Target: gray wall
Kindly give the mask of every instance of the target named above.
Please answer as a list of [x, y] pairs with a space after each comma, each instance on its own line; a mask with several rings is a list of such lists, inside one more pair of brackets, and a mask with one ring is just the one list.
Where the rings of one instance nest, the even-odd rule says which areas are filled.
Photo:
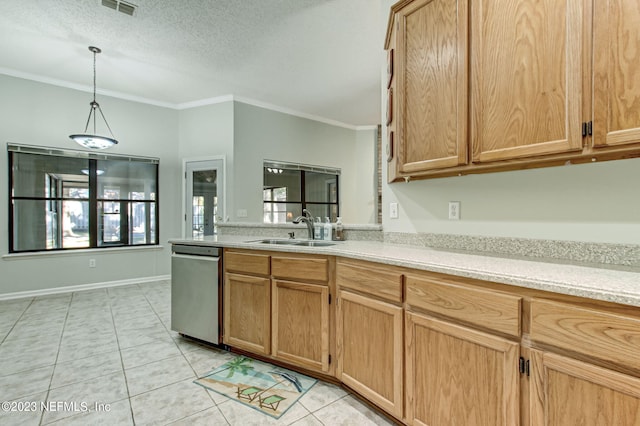
[[[253, 222], [262, 222], [263, 214], [262, 192], [263, 172], [262, 166], [264, 160], [272, 160], [340, 168], [342, 172], [340, 187], [340, 211], [344, 223], [375, 223], [374, 194], [374, 174], [375, 130], [353, 130], [335, 126], [270, 110], [239, 102], [234, 102], [234, 181], [235, 201], [228, 213], [232, 221]], [[238, 209], [246, 209], [248, 214], [247, 218], [238, 218], [236, 214]]]
[[[351, 130], [231, 101], [179, 111], [99, 95], [98, 99], [119, 143], [107, 152], [128, 155], [160, 157], [159, 197], [160, 203], [160, 248], [129, 248], [114, 250], [91, 250], [8, 256], [8, 210], [0, 207], [0, 290], [0, 294], [86, 284], [97, 284], [166, 275], [170, 273], [170, 248], [166, 240], [182, 236], [183, 160], [223, 156], [226, 160], [226, 197], [227, 215], [234, 221], [237, 209], [245, 207], [251, 214], [244, 220], [261, 222], [262, 160], [268, 159], [330, 166], [342, 168], [342, 213], [346, 223], [372, 223], [374, 193], [373, 189], [375, 132], [371, 130]], [[68, 149], [83, 149], [67, 138], [69, 134], [83, 130], [92, 94], [0, 74], [0, 139], [4, 142]], [[0, 200], [7, 200], [8, 173], [7, 154], [0, 159]], [[96, 259], [96, 268], [89, 268], [89, 259]]]
[[[160, 157], [159, 195], [160, 205], [160, 242], [163, 249], [125, 249], [114, 251], [96, 251], [14, 257], [3, 257], [0, 261], [0, 294], [66, 286], [125, 280], [170, 274], [170, 250], [166, 240], [179, 234], [181, 166], [178, 153], [178, 111], [127, 101], [98, 95], [98, 100], [120, 144], [108, 152], [129, 155]], [[84, 130], [91, 94], [4, 75], [0, 76], [0, 141], [23, 144], [82, 150], [80, 146], [69, 139], [67, 135]], [[0, 255], [8, 254], [8, 209], [0, 207]], [[0, 198], [6, 207], [8, 183], [8, 160], [5, 152], [0, 157]], [[96, 259], [96, 268], [88, 268], [90, 258]], [[1, 148], [6, 152], [6, 144]]]
[[[400, 232], [429, 232], [474, 235], [640, 244], [640, 193], [637, 186], [640, 181], [640, 158], [607, 162], [470, 176], [455, 177], [389, 184], [383, 183], [383, 225], [385, 231]], [[381, 0], [380, 44], [383, 46], [390, 6], [397, 0]], [[448, 221], [448, 201], [461, 201], [461, 221]], [[399, 203], [399, 219], [389, 219], [389, 205], [392, 201]], [[386, 63], [381, 53], [381, 81], [386, 81]], [[383, 128], [383, 153], [387, 143], [387, 131]], [[382, 91], [382, 106], [386, 101], [386, 86]], [[383, 182], [387, 182], [386, 169], [383, 165]]]
[[226, 216], [229, 216], [235, 199], [233, 172], [234, 168], [234, 151], [233, 147], [234, 139], [233, 131], [234, 109], [232, 101], [188, 109], [179, 111], [179, 156], [181, 164], [186, 160], [220, 156], [224, 156], [225, 160], [226, 173], [224, 187]]

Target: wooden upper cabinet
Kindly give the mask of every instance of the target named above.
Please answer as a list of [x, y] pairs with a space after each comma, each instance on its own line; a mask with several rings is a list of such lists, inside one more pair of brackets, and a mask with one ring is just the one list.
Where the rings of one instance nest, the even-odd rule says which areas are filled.
[[[487, 162], [577, 151], [582, 150], [582, 72], [583, 0], [480, 0], [471, 2], [470, 32], [471, 38], [471, 134], [473, 162]], [[636, 90], [640, 93], [640, 81]]]
[[399, 110], [397, 114], [393, 114], [397, 136], [399, 171], [405, 174], [466, 164], [467, 160], [467, 120], [468, 108], [467, 79], [467, 30], [468, 26], [467, 1], [447, 0], [417, 0], [410, 2], [399, 3], [393, 8], [402, 7], [395, 13], [395, 51], [394, 67], [395, 83], [394, 104]]
[[593, 92], [593, 147], [614, 146], [640, 142], [640, 2], [624, 0], [596, 0], [594, 4], [593, 43], [593, 65], [594, 69]]

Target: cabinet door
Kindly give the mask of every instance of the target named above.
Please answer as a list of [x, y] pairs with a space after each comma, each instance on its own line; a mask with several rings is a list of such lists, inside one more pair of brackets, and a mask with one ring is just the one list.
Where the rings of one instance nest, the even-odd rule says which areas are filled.
[[224, 333], [223, 340], [225, 344], [259, 354], [270, 355], [270, 332], [271, 316], [270, 303], [270, 279], [230, 273], [226, 273], [224, 291]]
[[281, 359], [312, 369], [325, 372], [329, 371], [329, 300], [329, 290], [327, 285], [317, 285], [286, 281], [274, 280], [272, 290], [273, 319], [272, 326], [272, 345], [273, 355]]
[[337, 376], [345, 384], [358, 392], [366, 398], [394, 416], [401, 418], [403, 414], [402, 351], [403, 332], [402, 325], [402, 308], [394, 305], [340, 290], [338, 294], [336, 342], [337, 346]]
[[486, 162], [582, 150], [581, 112], [582, 96], [582, 75], [581, 64], [583, 17], [583, 0], [480, 0], [471, 2], [471, 118], [472, 162]]
[[407, 421], [411, 424], [435, 426], [448, 425], [462, 425], [511, 426], [519, 424], [519, 374], [518, 367], [519, 345], [508, 340], [417, 314], [406, 313], [405, 351], [406, 355], [406, 393]]
[[569, 425], [592, 426], [640, 426], [640, 379], [553, 354], [532, 350], [531, 355], [532, 367], [531, 422], [532, 426], [562, 426]]
[[640, 142], [640, 66], [640, 5], [637, 1], [619, 0], [596, 0], [594, 4], [594, 33], [593, 38], [594, 48], [593, 57], [594, 75], [593, 88], [594, 92], [593, 107], [593, 143], [596, 147], [617, 145]]
[[400, 172], [407, 173], [456, 166], [467, 162], [467, 114], [468, 107], [467, 86], [467, 54], [468, 2], [453, 0], [416, 0], [400, 10], [395, 17], [399, 27], [396, 33], [397, 66], [398, 118], [397, 129]]

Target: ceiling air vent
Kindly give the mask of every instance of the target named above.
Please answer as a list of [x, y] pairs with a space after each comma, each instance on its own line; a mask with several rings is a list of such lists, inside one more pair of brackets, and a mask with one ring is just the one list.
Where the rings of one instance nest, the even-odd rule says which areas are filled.
[[104, 6], [128, 15], [133, 16], [137, 6], [127, 2], [119, 0], [102, 0], [102, 5]]

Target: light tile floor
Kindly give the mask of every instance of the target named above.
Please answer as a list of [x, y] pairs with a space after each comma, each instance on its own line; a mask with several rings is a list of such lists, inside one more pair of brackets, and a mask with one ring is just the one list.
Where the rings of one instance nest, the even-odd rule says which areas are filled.
[[192, 383], [195, 379], [232, 358], [232, 354], [195, 343], [170, 330], [170, 281], [156, 282], [0, 302], [0, 402], [5, 401], [0, 412], [1, 425], [130, 425], [163, 424], [186, 425], [386, 425], [390, 423], [340, 388], [320, 381], [278, 421]]

